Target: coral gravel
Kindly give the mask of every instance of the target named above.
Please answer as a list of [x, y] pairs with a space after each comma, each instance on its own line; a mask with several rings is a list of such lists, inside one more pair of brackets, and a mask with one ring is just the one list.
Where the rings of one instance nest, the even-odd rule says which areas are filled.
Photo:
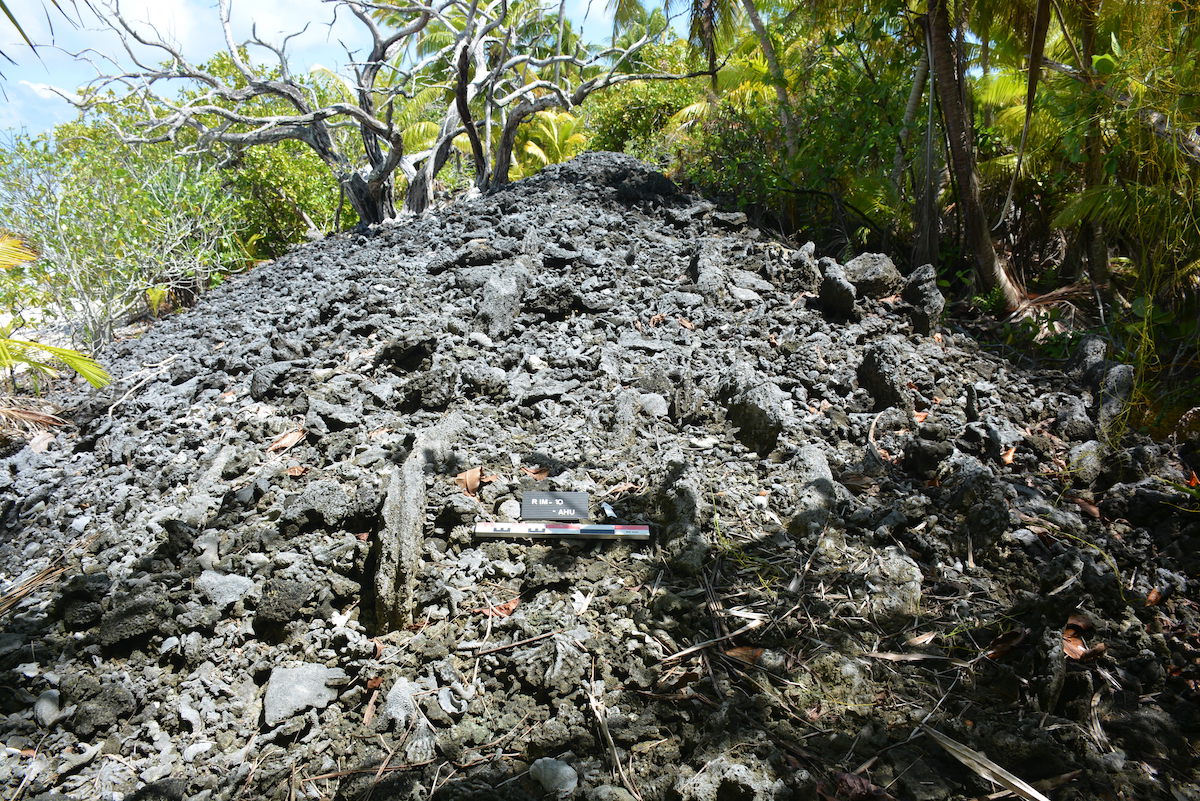
[[[105, 355], [115, 383], [103, 391], [66, 398], [76, 422], [42, 451], [8, 454], [0, 470], [0, 585], [7, 595], [0, 650], [4, 792], [29, 799], [572, 798], [598, 799], [979, 798], [998, 789], [922, 727], [968, 746], [1055, 799], [1195, 797], [1197, 508], [1175, 450], [1120, 430], [1129, 391], [1123, 369], [1090, 344], [1070, 372], [1030, 371], [983, 351], [968, 335], [938, 321], [943, 302], [930, 269], [904, 275], [882, 255], [838, 262], [784, 246], [629, 157], [593, 152], [492, 194], [301, 248], [232, 282]], [[525, 490], [590, 492], [594, 519], [651, 525], [651, 544], [474, 538], [475, 522], [513, 520]]]

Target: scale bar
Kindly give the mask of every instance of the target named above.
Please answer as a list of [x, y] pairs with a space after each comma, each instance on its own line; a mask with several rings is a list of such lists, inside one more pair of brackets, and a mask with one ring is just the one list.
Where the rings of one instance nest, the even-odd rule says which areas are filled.
[[477, 537], [494, 538], [512, 537], [525, 538], [555, 538], [646, 541], [650, 539], [649, 526], [642, 525], [573, 523], [543, 522], [534, 523], [518, 522], [510, 523], [482, 522], [476, 524], [474, 532]]

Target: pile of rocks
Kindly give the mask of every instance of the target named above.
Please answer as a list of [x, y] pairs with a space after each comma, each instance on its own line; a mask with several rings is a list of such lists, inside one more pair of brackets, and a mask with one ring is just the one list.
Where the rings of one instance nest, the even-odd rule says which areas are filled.
[[[592, 153], [499, 192], [414, 220], [307, 246], [230, 284], [108, 354], [115, 384], [77, 402], [76, 426], [38, 454], [26, 448], [1, 463], [0, 583], [13, 599], [0, 634], [2, 784], [23, 798], [136, 799], [527, 797], [761, 799], [868, 792], [926, 799], [973, 797], [993, 788], [918, 732], [925, 723], [977, 748], [1025, 779], [1060, 781], [1057, 798], [1158, 797], [1192, 773], [1194, 737], [1196, 521], [1169, 448], [1150, 442], [1116, 444], [1130, 386], [1128, 372], [1089, 344], [1073, 375], [1027, 372], [984, 352], [966, 335], [937, 329], [942, 302], [931, 267], [903, 276], [887, 258], [868, 254], [843, 264], [782, 246], [626, 156]], [[653, 544], [474, 539], [475, 522], [515, 518], [521, 493], [535, 489], [591, 492], [595, 517], [651, 525]], [[858, 784], [835, 775], [867, 764]]]

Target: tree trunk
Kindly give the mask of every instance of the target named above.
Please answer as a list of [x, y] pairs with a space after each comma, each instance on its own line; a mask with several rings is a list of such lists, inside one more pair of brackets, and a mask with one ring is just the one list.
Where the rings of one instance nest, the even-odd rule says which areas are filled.
[[929, 63], [930, 41], [927, 18], [923, 30], [924, 61], [929, 88], [920, 185], [919, 190], [914, 174], [914, 185], [916, 228], [917, 235], [914, 244], [912, 260], [915, 267], [930, 263], [936, 270], [939, 266], [940, 234], [940, 219], [937, 206], [938, 184], [935, 178], [935, 147], [934, 143], [936, 95], [935, 76], [928, 68]]
[[452, 147], [453, 141], [451, 137], [445, 136], [436, 151], [431, 154], [425, 164], [410, 180], [405, 202], [405, 209], [417, 215], [423, 214], [432, 203], [434, 192], [434, 181], [448, 159]]
[[381, 181], [370, 181], [355, 171], [341, 181], [346, 197], [358, 215], [362, 224], [376, 224], [395, 217], [392, 183], [391, 177]]
[[518, 129], [525, 116], [529, 113], [523, 101], [508, 117], [496, 146], [495, 167], [492, 173], [490, 187], [494, 189], [509, 183], [508, 175], [512, 162], [512, 154]]
[[779, 60], [769, 33], [764, 24], [757, 10], [754, 0], [742, 0], [742, 4], [761, 47], [778, 103], [781, 122], [784, 130], [786, 150], [789, 156], [794, 156], [798, 136], [787, 90], [787, 78]]
[[481, 190], [488, 185], [488, 161], [473, 120], [469, 106], [468, 87], [469, 51], [467, 47], [463, 47], [460, 52], [457, 65], [458, 79], [455, 86], [455, 103], [458, 115], [465, 128], [470, 144], [476, 172], [475, 186]]
[[[1103, 182], [1103, 150], [1098, 109], [1094, 108], [1088, 118], [1084, 144], [1084, 166], [1083, 185], [1085, 190], [1100, 186]], [[1082, 243], [1086, 254], [1089, 273], [1095, 283], [1105, 283], [1108, 278], [1107, 246], [1100, 225], [1090, 220], [1083, 220], [1080, 229]], [[1083, 0], [1080, 7], [1082, 32], [1081, 40], [1083, 64], [1079, 66], [1086, 72], [1088, 88], [1093, 91], [1088, 101], [1095, 102], [1096, 76], [1092, 69], [1092, 57], [1095, 53], [1095, 46], [1099, 0]]]
[[902, 186], [904, 167], [904, 156], [923, 94], [928, 75], [928, 50], [924, 49], [917, 66], [908, 100], [906, 105], [901, 128], [893, 160], [892, 182], [898, 196], [903, 197]]
[[965, 230], [965, 244], [974, 257], [979, 276], [986, 290], [999, 289], [1007, 309], [1015, 309], [1021, 301], [1022, 293], [1007, 273], [994, 247], [982, 205], [970, 126], [964, 99], [964, 87], [959, 81], [955, 50], [952, 44], [946, 0], [929, 0], [930, 52], [937, 94], [940, 101], [950, 148], [951, 164], [958, 187], [958, 207]]

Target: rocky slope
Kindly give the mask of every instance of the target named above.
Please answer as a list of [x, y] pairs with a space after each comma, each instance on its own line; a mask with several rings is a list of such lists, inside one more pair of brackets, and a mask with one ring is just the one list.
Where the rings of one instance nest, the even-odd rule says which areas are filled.
[[[1177, 486], [1184, 469], [1168, 446], [1118, 438], [1131, 375], [1089, 343], [1071, 374], [1024, 372], [936, 323], [942, 302], [930, 271], [903, 278], [885, 258], [865, 256], [844, 265], [781, 247], [627, 157], [592, 153], [502, 191], [408, 222], [309, 246], [228, 285], [109, 355], [116, 382], [102, 393], [75, 398], [77, 425], [39, 454], [26, 448], [0, 463], [0, 582], [7, 605], [0, 635], [0, 781], [10, 799], [355, 799], [568, 797], [592, 799], [963, 799], [1000, 790], [943, 745], [949, 736], [1058, 799], [1195, 798], [1197, 503]], [[474, 522], [512, 519], [521, 493], [535, 488], [592, 492], [594, 518], [651, 524], [650, 544], [474, 539]]]

